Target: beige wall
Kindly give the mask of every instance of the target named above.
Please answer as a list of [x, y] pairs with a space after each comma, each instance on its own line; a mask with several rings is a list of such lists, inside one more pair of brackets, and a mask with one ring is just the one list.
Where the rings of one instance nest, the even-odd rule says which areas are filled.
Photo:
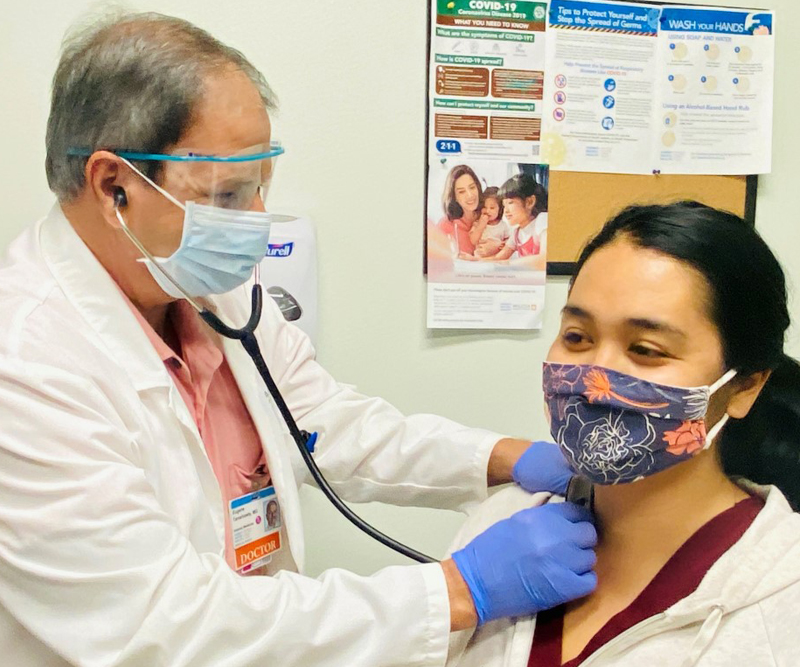
[[[540, 363], [556, 330], [566, 290], [563, 280], [549, 280], [544, 330], [540, 333], [488, 333], [430, 332], [425, 329], [425, 292], [421, 269], [423, 192], [426, 19], [426, 0], [315, 0], [308, 2], [265, 0], [163, 0], [129, 3], [132, 8], [153, 9], [190, 19], [244, 52], [262, 69], [282, 100], [275, 132], [287, 146], [270, 197], [274, 204], [311, 214], [318, 224], [321, 286], [319, 359], [340, 381], [357, 384], [361, 391], [383, 395], [405, 411], [435, 412], [467, 423], [533, 437], [547, 435], [541, 412]], [[52, 203], [42, 170], [49, 81], [56, 65], [59, 42], [66, 28], [96, 2], [44, 0], [4, 4], [4, 19], [0, 24], [1, 120], [0, 200], [5, 210], [0, 228], [1, 248], [28, 223], [44, 214]], [[800, 132], [797, 127], [800, 5], [796, 0], [773, 0], [772, 7], [779, 11], [774, 173], [761, 179], [757, 225], [781, 257], [793, 283], [800, 281], [800, 230], [796, 210]], [[304, 493], [311, 573], [335, 564], [368, 573], [385, 564], [404, 562], [357, 534], [312, 492]], [[438, 556], [442, 552], [461, 519], [447, 512], [396, 509], [377, 505], [362, 509], [380, 528]], [[789, 348], [800, 355], [800, 342], [794, 333]], [[749, 5], [729, 0], [710, 4]]]

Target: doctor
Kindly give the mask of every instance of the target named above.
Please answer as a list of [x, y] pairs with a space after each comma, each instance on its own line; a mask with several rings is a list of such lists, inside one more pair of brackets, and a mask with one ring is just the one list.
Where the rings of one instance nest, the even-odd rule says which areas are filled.
[[[56, 72], [47, 135], [47, 178], [59, 205], [13, 243], [0, 269], [0, 639], [4, 665], [247, 665], [318, 666], [444, 665], [449, 632], [504, 616], [528, 614], [585, 595], [594, 588], [594, 529], [580, 509], [567, 503], [524, 512], [494, 526], [444, 563], [388, 568], [368, 578], [337, 570], [313, 579], [303, 576], [302, 529], [297, 489], [306, 474], [285, 429], [242, 348], [212, 334], [177, 290], [176, 283], [229, 322], [243, 323], [248, 315], [247, 282], [266, 245], [270, 221], [262, 206], [277, 151], [270, 143], [271, 90], [245, 57], [185, 21], [156, 15], [132, 15], [86, 29], [68, 40]], [[487, 485], [515, 481], [524, 488], [563, 491], [569, 473], [552, 445], [521, 442], [431, 416], [404, 417], [386, 403], [342, 388], [317, 364], [307, 338], [268, 306], [257, 333], [267, 361], [300, 427], [320, 433], [317, 462], [345, 499], [463, 509], [486, 497]]]

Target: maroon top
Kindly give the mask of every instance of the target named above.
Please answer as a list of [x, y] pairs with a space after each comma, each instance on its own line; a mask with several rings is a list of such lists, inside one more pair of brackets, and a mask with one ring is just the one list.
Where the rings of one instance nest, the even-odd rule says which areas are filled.
[[708, 571], [718, 559], [740, 539], [763, 507], [764, 502], [760, 497], [751, 496], [713, 518], [692, 535], [678, 550], [632, 603], [609, 620], [593, 637], [578, 656], [562, 665], [562, 638], [565, 606], [542, 612], [537, 616], [535, 634], [528, 667], [577, 667], [597, 650], [622, 633], [640, 622], [666, 610], [695, 591]]

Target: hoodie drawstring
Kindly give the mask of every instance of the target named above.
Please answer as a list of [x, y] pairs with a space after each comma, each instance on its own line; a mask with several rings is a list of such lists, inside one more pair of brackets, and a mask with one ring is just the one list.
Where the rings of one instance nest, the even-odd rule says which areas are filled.
[[697, 663], [706, 649], [712, 642], [719, 627], [725, 612], [725, 608], [719, 605], [715, 605], [702, 625], [690, 648], [688, 655], [682, 664], [682, 667], [691, 667], [697, 664]]

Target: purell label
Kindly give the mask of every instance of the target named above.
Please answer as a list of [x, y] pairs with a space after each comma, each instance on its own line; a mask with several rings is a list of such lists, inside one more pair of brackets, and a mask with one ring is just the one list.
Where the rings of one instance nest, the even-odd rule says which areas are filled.
[[293, 253], [294, 242], [287, 242], [289, 243], [273, 244], [269, 244], [266, 253], [266, 257], [273, 257], [284, 258], [289, 256]]

